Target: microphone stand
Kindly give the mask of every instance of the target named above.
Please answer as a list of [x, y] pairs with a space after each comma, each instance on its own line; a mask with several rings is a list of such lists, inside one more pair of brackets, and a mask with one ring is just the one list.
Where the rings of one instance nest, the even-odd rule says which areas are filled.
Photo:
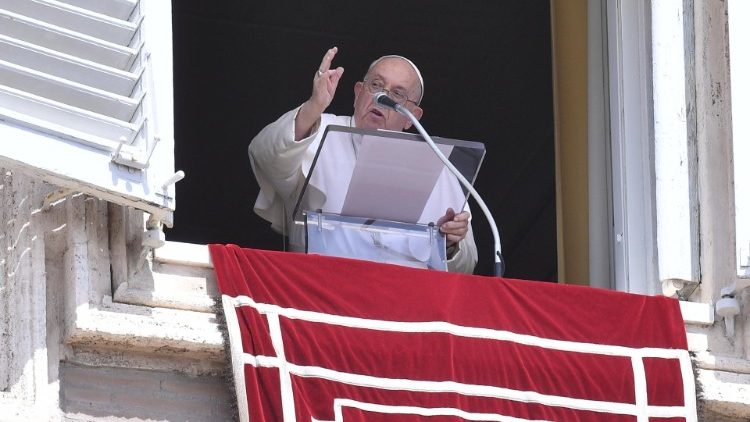
[[485, 215], [491, 229], [494, 241], [494, 275], [498, 277], [502, 277], [504, 273], [505, 269], [504, 261], [502, 256], [500, 239], [498, 229], [490, 211], [481, 197], [471, 184], [455, 167], [438, 148], [432, 139], [417, 119], [408, 109], [392, 100], [384, 93], [378, 93], [374, 95], [376, 104], [391, 108], [410, 119], [419, 132], [436, 155], [469, 192], [476, 201]]

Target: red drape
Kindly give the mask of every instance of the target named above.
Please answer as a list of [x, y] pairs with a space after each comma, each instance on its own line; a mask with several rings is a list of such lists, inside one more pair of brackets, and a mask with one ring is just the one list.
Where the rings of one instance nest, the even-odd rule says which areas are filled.
[[325, 421], [474, 420], [639, 421], [695, 421], [695, 393], [683, 322], [677, 301], [668, 298], [643, 296], [576, 286], [436, 272], [340, 258], [245, 249], [230, 245], [209, 245], [233, 345], [233, 362], [240, 401], [252, 421], [311, 420]]

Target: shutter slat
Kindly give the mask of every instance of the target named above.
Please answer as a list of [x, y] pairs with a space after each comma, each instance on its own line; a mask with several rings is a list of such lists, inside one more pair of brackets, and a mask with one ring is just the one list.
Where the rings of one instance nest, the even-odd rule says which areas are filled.
[[112, 17], [124, 20], [128, 20], [131, 16], [137, 4], [137, 0], [59, 0], [62, 2]]
[[0, 8], [0, 33], [9, 37], [14, 38], [67, 54], [75, 56], [108, 66], [127, 71], [132, 64], [140, 49], [140, 45], [135, 47], [126, 47], [53, 25], [5, 10]]
[[114, 148], [120, 139], [131, 145], [135, 140], [143, 124], [143, 119], [136, 123], [127, 122], [71, 106], [6, 86], [0, 85], [0, 120], [8, 121], [26, 126], [30, 126], [51, 133], [58, 133], [106, 148]]
[[138, 28], [138, 23], [113, 18], [52, 0], [0, 0], [0, 8], [14, 13], [32, 18], [43, 22], [110, 42], [126, 46], [130, 44]]
[[19, 40], [0, 35], [0, 57], [18, 65], [34, 69], [42, 69], [49, 74], [87, 85], [92, 87], [110, 91], [116, 94], [127, 96], [131, 95], [142, 74], [142, 67], [134, 73], [124, 71], [106, 66], [87, 60], [82, 59]]
[[130, 121], [140, 102], [140, 98], [134, 99], [112, 93], [37, 71], [0, 60], [0, 84], [13, 87], [20, 90], [69, 105], [87, 110], [125, 121]]

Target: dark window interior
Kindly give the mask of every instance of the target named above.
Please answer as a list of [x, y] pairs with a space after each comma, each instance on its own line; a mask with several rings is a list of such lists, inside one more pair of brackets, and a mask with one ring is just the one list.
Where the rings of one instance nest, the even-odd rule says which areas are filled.
[[[500, 231], [506, 265], [506, 277], [554, 281], [557, 277], [551, 41], [549, 0], [388, 0], [371, 3], [338, 0], [299, 1], [277, 0], [177, 0], [173, 2], [176, 166], [188, 175], [177, 186], [177, 208], [174, 228], [167, 231], [168, 240], [196, 243], [233, 243], [252, 248], [280, 249], [283, 241], [251, 210], [258, 190], [247, 159], [247, 143], [261, 128], [308, 98], [313, 76], [327, 47], [340, 47], [333, 66], [343, 66], [345, 71], [329, 113], [351, 115], [354, 83], [362, 78], [371, 60], [385, 54], [400, 54], [410, 58], [420, 67], [425, 79], [424, 116], [421, 121], [431, 135], [484, 142], [488, 151], [475, 186], [491, 208]], [[473, 226], [481, 257], [475, 273], [491, 275], [493, 243], [489, 227], [478, 206], [472, 200]]]

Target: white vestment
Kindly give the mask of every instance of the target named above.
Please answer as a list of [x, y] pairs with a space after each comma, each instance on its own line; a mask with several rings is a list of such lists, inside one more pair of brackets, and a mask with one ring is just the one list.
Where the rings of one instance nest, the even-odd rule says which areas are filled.
[[[250, 162], [260, 189], [254, 208], [257, 214], [271, 223], [273, 229], [280, 232], [288, 232], [291, 250], [304, 250], [304, 228], [293, 224], [293, 212], [297, 199], [309, 172], [325, 128], [329, 125], [351, 126], [352, 117], [323, 114], [318, 127], [314, 128], [310, 137], [294, 142], [294, 121], [299, 108], [286, 113], [263, 129], [251, 142], [249, 148]], [[337, 156], [338, 160], [320, 160], [307, 188], [306, 202], [303, 206], [305, 210], [334, 209], [341, 203], [346, 192], [341, 186], [348, 186], [348, 180], [342, 180], [342, 174], [351, 177], [351, 171], [341, 171], [341, 163], [354, 163], [356, 159], [353, 148], [339, 148], [331, 151]], [[467, 236], [458, 244], [458, 249], [448, 263], [449, 271], [471, 273], [477, 261], [477, 253], [470, 224]], [[446, 206], [441, 206], [441, 196], [437, 188], [428, 201], [425, 213], [435, 213], [434, 209], [441, 209], [440, 215], [444, 214]], [[409, 245], [390, 245], [396, 250], [406, 252], [414, 248]], [[367, 250], [359, 255], [367, 257]], [[351, 247], [363, 248], [355, 244]], [[422, 219], [431, 217], [423, 215]]]

